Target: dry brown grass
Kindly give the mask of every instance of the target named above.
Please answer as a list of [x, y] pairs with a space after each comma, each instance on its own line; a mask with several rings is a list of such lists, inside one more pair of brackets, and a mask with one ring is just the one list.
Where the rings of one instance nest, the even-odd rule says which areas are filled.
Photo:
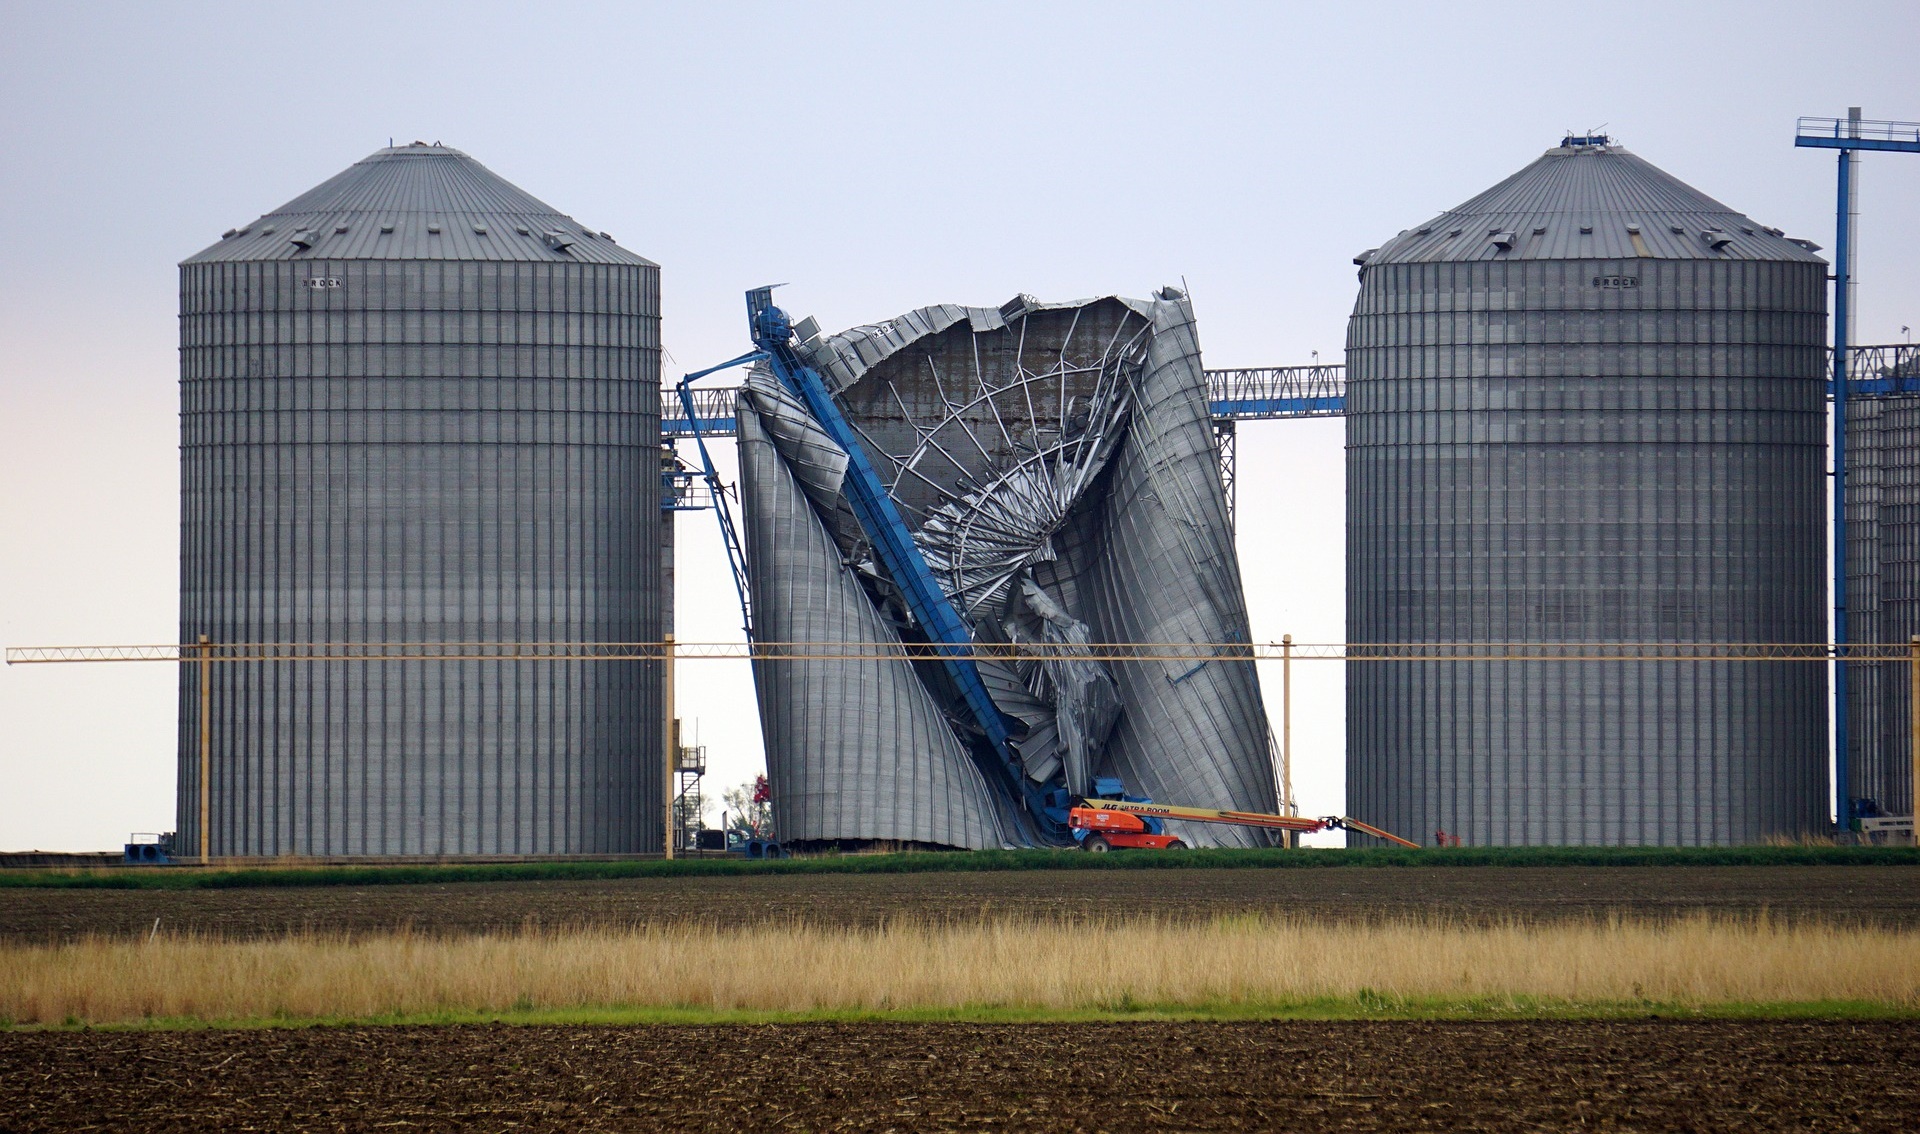
[[872, 931], [786, 926], [723, 930], [690, 926], [636, 930], [535, 931], [459, 938], [393, 935], [356, 940], [307, 936], [252, 943], [159, 936], [151, 942], [105, 941], [0, 948], [0, 1015], [16, 1022], [123, 1022], [154, 1018], [367, 1017], [611, 1007], [785, 1012], [979, 1008], [1071, 1010], [1133, 1005], [1286, 1004], [1326, 997], [1464, 998], [1533, 997], [1584, 1003], [1648, 1000], [1682, 1005], [1841, 1000], [1920, 1008], [1920, 933], [1905, 930], [1701, 918], [1663, 923], [1629, 921], [1471, 926], [1428, 921], [1333, 923], [1250, 917], [1197, 925], [1132, 921], [1107, 925], [1019, 922], [950, 926], [899, 924]]

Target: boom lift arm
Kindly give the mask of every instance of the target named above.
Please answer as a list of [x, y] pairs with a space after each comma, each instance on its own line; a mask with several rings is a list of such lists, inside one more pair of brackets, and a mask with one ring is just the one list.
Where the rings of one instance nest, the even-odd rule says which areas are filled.
[[1069, 812], [1069, 824], [1086, 849], [1099, 851], [1122, 847], [1182, 849], [1186, 844], [1165, 832], [1164, 820], [1170, 819], [1312, 833], [1337, 829], [1353, 830], [1417, 850], [1420, 845], [1351, 817], [1314, 818], [1180, 806], [1133, 800], [1100, 798], [1085, 800]]

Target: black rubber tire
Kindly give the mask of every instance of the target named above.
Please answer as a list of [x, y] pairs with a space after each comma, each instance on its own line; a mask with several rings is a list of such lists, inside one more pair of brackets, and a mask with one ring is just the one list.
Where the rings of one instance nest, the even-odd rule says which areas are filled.
[[1182, 851], [1190, 849], [1189, 845], [1176, 838], [1167, 844], [1164, 849], [1171, 851]]
[[1085, 851], [1095, 853], [1103, 853], [1112, 851], [1112, 845], [1102, 836], [1095, 834], [1091, 834], [1083, 841], [1082, 846]]

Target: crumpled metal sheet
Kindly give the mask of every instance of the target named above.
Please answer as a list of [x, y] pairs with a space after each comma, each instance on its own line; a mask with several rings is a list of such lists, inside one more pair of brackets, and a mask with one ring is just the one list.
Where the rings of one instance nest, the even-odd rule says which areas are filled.
[[[1212, 433], [1198, 341], [1190, 300], [1168, 288], [1154, 305], [1153, 334], [1126, 440], [1115, 457], [1103, 509], [1085, 616], [1099, 640], [1113, 642], [1206, 643], [1250, 642], [1250, 628]], [[1113, 667], [1124, 711], [1105, 753], [1112, 769], [1132, 789], [1162, 801], [1201, 807], [1272, 812], [1278, 801], [1265, 713], [1254, 663], [1249, 661], [1130, 662]], [[1265, 845], [1272, 841], [1266, 831], [1217, 825], [1177, 824], [1179, 835], [1194, 845]]]
[[784, 387], [761, 363], [751, 371], [738, 397], [756, 411], [763, 429], [810, 500], [826, 515], [836, 511], [850, 457], [812, 416], [804, 403]]
[[[975, 849], [1014, 845], [1003, 827], [1004, 805], [990, 796], [986, 781], [909, 662], [892, 660], [755, 660], [754, 670], [778, 832], [785, 841], [894, 840]], [[745, 548], [758, 637], [765, 643], [899, 643], [831, 538], [791, 460], [780, 451], [765, 420], [781, 403], [763, 388], [741, 394], [736, 408]]]
[[1034, 667], [1034, 692], [1053, 706], [1058, 758], [1067, 788], [1078, 796], [1090, 794], [1094, 766], [1119, 719], [1121, 708], [1117, 685], [1107, 666], [1090, 656], [1091, 633], [1089, 625], [1075, 618], [1031, 579], [1021, 580], [1020, 599], [1040, 625], [1039, 641], [1068, 656], [1040, 661]]

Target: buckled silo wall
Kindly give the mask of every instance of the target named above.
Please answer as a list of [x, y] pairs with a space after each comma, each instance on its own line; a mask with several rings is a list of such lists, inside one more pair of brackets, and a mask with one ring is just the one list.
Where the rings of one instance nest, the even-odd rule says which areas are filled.
[[[880, 842], [970, 849], [999, 848], [1009, 843], [988, 785], [908, 660], [807, 657], [809, 644], [829, 652], [857, 642], [882, 653], [901, 641], [865, 593], [781, 445], [780, 403], [758, 404], [751, 386], [736, 406], [746, 558], [752, 587], [755, 634], [765, 648], [797, 652], [796, 660], [756, 660], [753, 664], [778, 833], [784, 842], [803, 845]], [[843, 462], [827, 481], [815, 480], [812, 492], [824, 498], [836, 491]]]
[[[182, 266], [182, 640], [208, 633], [215, 643], [657, 641], [662, 630], [657, 269], [648, 264], [319, 259], [194, 263]], [[660, 676], [656, 663], [416, 661], [215, 664], [211, 711], [213, 855], [428, 855], [640, 852], [660, 846]], [[189, 853], [198, 846], [198, 688], [192, 667], [182, 667], [179, 832]]]
[[[1812, 262], [1650, 260], [1391, 263], [1367, 267], [1348, 333], [1348, 639], [1359, 642], [1814, 642], [1824, 640], [1824, 267]], [[1355, 816], [1425, 842], [1439, 829], [1480, 844], [1731, 844], [1822, 830], [1826, 795], [1824, 677], [1820, 664], [1599, 662], [1350, 663], [1348, 671], [1348, 808]], [[1602, 286], [1631, 275], [1639, 287]]]

